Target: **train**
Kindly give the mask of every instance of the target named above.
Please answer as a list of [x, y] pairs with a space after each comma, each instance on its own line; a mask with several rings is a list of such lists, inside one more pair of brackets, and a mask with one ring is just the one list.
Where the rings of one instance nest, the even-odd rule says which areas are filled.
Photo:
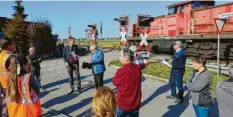
[[[215, 5], [215, 1], [210, 0], [208, 1], [190, 1], [186, 1], [180, 2], [173, 4], [167, 5], [167, 11], [166, 15], [158, 16], [154, 17], [154, 21], [152, 22], [150, 27], [151, 31], [147, 39], [147, 41], [151, 47], [151, 52], [156, 53], [167, 53], [171, 54], [173, 53], [172, 49], [172, 45], [175, 41], [179, 40], [183, 43], [183, 47], [185, 51], [188, 56], [197, 56], [201, 55], [207, 58], [217, 58], [217, 49], [218, 31], [215, 24], [214, 19], [219, 17], [219, 14], [233, 12], [233, 2], [225, 3], [226, 4]], [[220, 55], [219, 55], [221, 59], [233, 59], [233, 17], [229, 17], [226, 22], [220, 36]], [[136, 22], [133, 22], [130, 26], [130, 32], [128, 42], [130, 46], [136, 46], [140, 43], [141, 39], [137, 31], [138, 26]]]

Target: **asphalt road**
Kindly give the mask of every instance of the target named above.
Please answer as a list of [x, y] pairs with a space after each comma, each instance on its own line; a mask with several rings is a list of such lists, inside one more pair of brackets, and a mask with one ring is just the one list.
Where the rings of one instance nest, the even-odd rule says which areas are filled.
[[[60, 117], [64, 116], [64, 117], [68, 116], [72, 117], [76, 116], [77, 117], [89, 117], [91, 113], [91, 108], [92, 98], [95, 91], [94, 80], [91, 70], [81, 69], [81, 64], [80, 67], [80, 72], [82, 80], [82, 94], [75, 93], [71, 95], [67, 95], [69, 88], [68, 78], [68, 74], [66, 68], [62, 59], [53, 59], [51, 60], [47, 60], [42, 63], [42, 84], [44, 89], [41, 93], [41, 103], [43, 107], [43, 117]], [[188, 99], [188, 94], [185, 93], [185, 102], [182, 104], [176, 104], [173, 100], [169, 100], [165, 98], [170, 92], [167, 83], [151, 79], [142, 78], [142, 107], [140, 110], [140, 117], [196, 117], [193, 110], [192, 105]], [[104, 85], [112, 88], [116, 93], [116, 87], [113, 86], [112, 82], [112, 78], [116, 72], [116, 68], [109, 67], [107, 66], [108, 62], [114, 59], [119, 59], [119, 52], [110, 52], [105, 54], [105, 62], [107, 69], [104, 75]], [[90, 56], [80, 57], [80, 64], [84, 61], [90, 60]], [[211, 117], [219, 117], [214, 114], [218, 112], [215, 107], [211, 112]]]

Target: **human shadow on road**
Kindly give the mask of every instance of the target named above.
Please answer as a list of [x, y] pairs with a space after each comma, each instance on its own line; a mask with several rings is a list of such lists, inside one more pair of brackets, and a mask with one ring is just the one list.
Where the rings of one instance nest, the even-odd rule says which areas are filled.
[[50, 109], [50, 110], [40, 116], [41, 117], [50, 117], [61, 116], [61, 114], [66, 116], [67, 117], [73, 117], [60, 112], [55, 111], [57, 110]]
[[92, 112], [92, 108], [90, 108], [86, 110], [80, 114], [75, 117], [93, 117], [94, 113]]
[[56, 88], [54, 89], [41, 91], [39, 95], [40, 97], [41, 98], [42, 98], [47, 95], [51, 92], [58, 90], [60, 88]]
[[[92, 97], [88, 98], [83, 100], [79, 103], [74, 104], [65, 108], [60, 111], [67, 114], [69, 114], [80, 109], [81, 108], [89, 104], [90, 102], [91, 104], [92, 98]], [[91, 85], [89, 86], [85, 87], [87, 88], [82, 88], [82, 92], [85, 92], [91, 89], [95, 88], [95, 85]], [[110, 79], [105, 79], [104, 82], [104, 84], [106, 84], [110, 83], [112, 78], [108, 78]], [[53, 99], [54, 101], [58, 99]], [[117, 90], [115, 89], [117, 88], [113, 89], [113, 90]]]
[[65, 108], [64, 108], [61, 110], [60, 111], [65, 113], [68, 114], [69, 114], [75, 111], [80, 109], [85, 106], [91, 103], [92, 99], [92, 97], [87, 98], [82, 100], [80, 100], [82, 101], [78, 103]]
[[[69, 78], [65, 78], [65, 79], [60, 80], [46, 84], [41, 87], [45, 89], [53, 87], [57, 85], [62, 85], [60, 84], [68, 83], [69, 82]], [[90, 76], [92, 76], [92, 74], [84, 76], [80, 76], [81, 80], [86, 78]]]
[[162, 117], [180, 117], [181, 115], [189, 105], [189, 93], [185, 93], [187, 94], [184, 96], [184, 102], [180, 104], [177, 104], [168, 106], [168, 110], [169, 109]]
[[161, 94], [167, 92], [169, 90], [169, 86], [170, 85], [166, 84], [160, 87], [150, 96], [141, 103], [141, 107], [145, 106], [147, 104], [153, 100], [155, 98]]

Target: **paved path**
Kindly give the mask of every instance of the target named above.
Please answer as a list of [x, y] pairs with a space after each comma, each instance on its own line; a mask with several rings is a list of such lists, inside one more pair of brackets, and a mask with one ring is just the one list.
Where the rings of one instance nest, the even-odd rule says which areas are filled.
[[[93, 95], [95, 91], [94, 82], [91, 70], [80, 69], [81, 76], [82, 80], [82, 93], [78, 95], [77, 92], [71, 95], [67, 95], [69, 88], [68, 78], [68, 74], [62, 59], [54, 59], [52, 60], [47, 60], [42, 63], [42, 84], [45, 89], [41, 94], [42, 98], [41, 99], [41, 103], [44, 108], [43, 117], [64, 117], [68, 116], [72, 117], [76, 116], [77, 117], [89, 117], [91, 112], [91, 103]], [[176, 104], [171, 100], [164, 98], [170, 93], [168, 90], [168, 85], [159, 81], [144, 78], [142, 81], [142, 107], [140, 110], [140, 117], [195, 117], [194, 114], [191, 103], [188, 100], [188, 94], [185, 95], [185, 103], [181, 104]], [[107, 66], [108, 62], [113, 59], [117, 59], [119, 56], [119, 52], [111, 52], [109, 53], [105, 53], [105, 61], [107, 69], [104, 75], [104, 82], [105, 86], [109, 86], [116, 92], [116, 88], [112, 85], [112, 78], [117, 70]], [[86, 57], [81, 57], [81, 64], [84, 60], [88, 61], [90, 59], [90, 55]], [[212, 115], [209, 117], [216, 117], [218, 116]], [[218, 111], [214, 111], [213, 113]]]

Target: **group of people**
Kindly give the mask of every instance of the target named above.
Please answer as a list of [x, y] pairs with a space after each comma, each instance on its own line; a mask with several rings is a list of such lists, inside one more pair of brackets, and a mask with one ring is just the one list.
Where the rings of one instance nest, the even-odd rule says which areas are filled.
[[[92, 71], [96, 88], [96, 91], [94, 95], [92, 107], [96, 117], [112, 117], [116, 116], [121, 117], [139, 117], [139, 113], [141, 102], [142, 93], [141, 88], [142, 69], [146, 68], [148, 64], [146, 60], [138, 53], [136, 47], [124, 48], [121, 50], [119, 59], [123, 66], [117, 70], [112, 80], [113, 85], [117, 87], [117, 94], [116, 96], [111, 88], [104, 86], [103, 77], [106, 70], [104, 60], [104, 52], [95, 45], [91, 45], [90, 50], [92, 53], [91, 60], [87, 62], [92, 66]], [[25, 57], [14, 54], [16, 50], [15, 44], [10, 40], [4, 40], [1, 46], [0, 61], [0, 81], [2, 90], [6, 100], [8, 117], [37, 117], [41, 116], [42, 111], [39, 97], [41, 84], [40, 81], [40, 63], [42, 62], [42, 58], [36, 53], [36, 49], [32, 46], [29, 50], [29, 55]], [[212, 82], [212, 78], [209, 72], [206, 68], [206, 58], [199, 56], [191, 60], [192, 62], [194, 71], [190, 76], [185, 85], [183, 85], [183, 76], [185, 72], [185, 68], [186, 56], [180, 41], [176, 41], [173, 45], [175, 52], [172, 58], [172, 65], [170, 75], [169, 85], [171, 90], [171, 95], [167, 96], [168, 99], [173, 99], [179, 104], [184, 102], [183, 94], [186, 88], [190, 93], [194, 110], [197, 117], [208, 117], [209, 110], [210, 110], [214, 103], [214, 98], [211, 90]], [[70, 91], [67, 93], [71, 95], [76, 87], [79, 93], [81, 90], [81, 83], [79, 67], [78, 47], [74, 44], [75, 42], [74, 38], [69, 37], [68, 42], [70, 43], [63, 48], [63, 57], [70, 79], [69, 77]], [[218, 84], [216, 88], [216, 95], [218, 103], [220, 117], [230, 117], [233, 113], [233, 64], [229, 64], [230, 79], [224, 81]], [[178, 92], [175, 90], [177, 86]], [[75, 80], [77, 81], [75, 85]]]
[[1, 108], [0, 113], [2, 117], [3, 104], [3, 100], [4, 98], [7, 106], [7, 115], [10, 117], [39, 117], [42, 113], [39, 95], [40, 91], [41, 84], [40, 81], [40, 63], [42, 62], [42, 58], [37, 54], [36, 55], [36, 50], [33, 46], [29, 50], [29, 55], [26, 57], [22, 55], [16, 54], [16, 46], [14, 42], [10, 39], [2, 39], [1, 47], [0, 60], [1, 67], [0, 68], [0, 72], [1, 96], [1, 105], [0, 103]]
[[[110, 88], [105, 86], [98, 88], [95, 94], [94, 93], [93, 105], [92, 105], [94, 113], [97, 117], [113, 117], [116, 115], [119, 117], [138, 117], [140, 108], [141, 100], [141, 82], [142, 74], [141, 70], [148, 65], [146, 61], [147, 60], [143, 60], [134, 48], [125, 48], [121, 50], [120, 57], [120, 62], [124, 65], [118, 69], [112, 81], [117, 88], [117, 96], [115, 96], [113, 92]], [[214, 97], [211, 91], [212, 82], [212, 78], [209, 72], [205, 66], [207, 62], [205, 58], [201, 56], [196, 57], [192, 59], [193, 72], [190, 76], [185, 85], [183, 85], [183, 76], [185, 72], [185, 68], [186, 56], [184, 50], [180, 47], [182, 47], [182, 43], [180, 41], [176, 41], [173, 45], [175, 52], [172, 58], [172, 68], [171, 68], [169, 84], [171, 91], [171, 95], [167, 96], [168, 99], [174, 99], [177, 104], [180, 104], [184, 102], [184, 97], [183, 97], [185, 89], [188, 89], [192, 101], [195, 114], [198, 117], [208, 117], [210, 109], [214, 106]], [[219, 113], [219, 117], [231, 117], [233, 114], [232, 109], [233, 111], [233, 64], [230, 64], [228, 68], [229, 68], [230, 78], [221, 82], [217, 84], [216, 89], [216, 98], [218, 103]], [[177, 86], [178, 91], [179, 92], [175, 91]]]
[[[67, 68], [68, 73], [69, 75], [69, 79], [70, 89], [68, 93], [68, 94], [72, 94], [74, 91], [75, 84], [74, 83], [76, 79], [76, 86], [78, 90], [79, 94], [81, 91], [81, 83], [79, 66], [78, 47], [79, 46], [75, 45], [75, 41], [73, 37], [69, 37], [68, 41], [68, 45], [65, 46], [63, 50], [63, 59]], [[92, 52], [92, 56], [90, 61], [86, 62], [91, 65], [92, 65], [92, 71], [96, 88], [103, 86], [103, 81], [104, 73], [106, 70], [104, 60], [104, 52], [100, 49], [97, 48], [96, 45], [92, 45], [91, 47], [90, 45], [90, 51]], [[73, 71], [75, 75], [74, 77], [73, 75]]]

